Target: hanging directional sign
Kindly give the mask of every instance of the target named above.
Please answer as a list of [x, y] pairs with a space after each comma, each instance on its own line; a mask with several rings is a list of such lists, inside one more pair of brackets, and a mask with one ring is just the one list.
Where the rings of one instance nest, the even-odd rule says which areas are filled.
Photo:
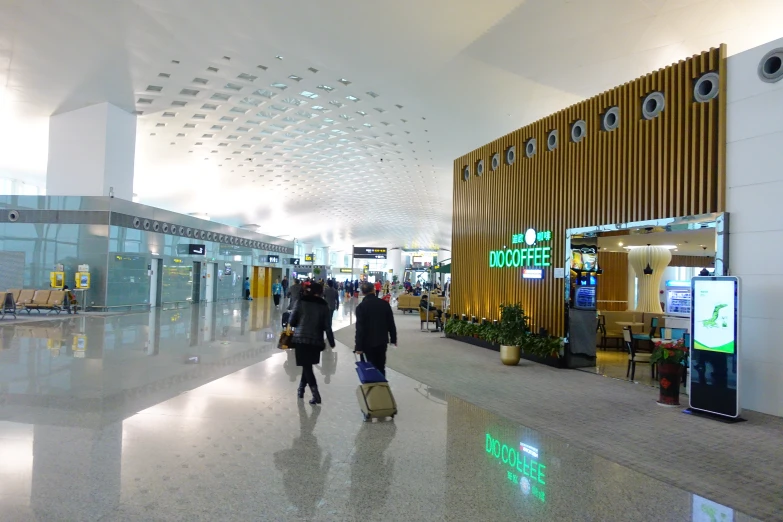
[[204, 244], [181, 244], [177, 245], [177, 255], [206, 255], [206, 249]]
[[387, 248], [375, 247], [354, 247], [354, 258], [359, 259], [387, 259]]

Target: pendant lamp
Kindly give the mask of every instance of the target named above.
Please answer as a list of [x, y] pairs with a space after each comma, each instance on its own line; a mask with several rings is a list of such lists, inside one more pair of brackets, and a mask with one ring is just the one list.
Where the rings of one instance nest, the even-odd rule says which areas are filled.
[[653, 274], [653, 270], [650, 264], [649, 260], [650, 252], [649, 247], [652, 245], [648, 244], [648, 261], [647, 265], [643, 271], [643, 275], [649, 276]]

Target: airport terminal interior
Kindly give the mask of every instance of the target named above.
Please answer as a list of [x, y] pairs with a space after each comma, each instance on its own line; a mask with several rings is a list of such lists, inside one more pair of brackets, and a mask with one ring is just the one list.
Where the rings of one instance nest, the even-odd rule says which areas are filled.
[[0, 522], [163, 521], [783, 521], [783, 325], [776, 310], [783, 291], [783, 169], [783, 0], [605, 0], [371, 1], [0, 0]]

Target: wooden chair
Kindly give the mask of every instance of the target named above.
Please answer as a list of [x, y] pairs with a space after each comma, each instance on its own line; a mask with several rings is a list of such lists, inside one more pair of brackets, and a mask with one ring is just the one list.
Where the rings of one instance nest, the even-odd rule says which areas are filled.
[[[634, 381], [635, 377], [636, 363], [643, 363], [650, 364], [651, 357], [652, 353], [638, 353], [635, 348], [635, 343], [629, 327], [623, 330], [623, 336], [627, 351], [628, 351], [628, 364], [626, 377], [630, 376], [630, 380]], [[655, 380], [655, 365], [650, 365], [651, 369], [651, 377]]]
[[607, 330], [606, 325], [606, 316], [599, 314], [597, 317], [597, 326], [596, 331], [601, 333], [601, 342], [600, 347], [604, 349], [608, 348], [607, 339], [612, 339], [616, 341], [616, 348], [621, 349], [623, 342], [623, 335], [621, 331]]

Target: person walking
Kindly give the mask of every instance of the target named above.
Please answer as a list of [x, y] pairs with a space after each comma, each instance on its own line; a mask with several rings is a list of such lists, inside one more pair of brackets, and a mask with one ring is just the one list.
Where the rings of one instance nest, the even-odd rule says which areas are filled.
[[356, 311], [355, 353], [361, 355], [385, 376], [385, 371], [387, 347], [389, 343], [397, 346], [397, 333], [392, 309], [389, 303], [376, 297], [373, 284], [366, 282], [361, 284], [361, 291], [364, 297], [361, 303], [357, 306]]
[[339, 309], [339, 294], [335, 287], [334, 281], [329, 280], [327, 285], [328, 286], [324, 288], [323, 297], [326, 302], [328, 306], [330, 311], [329, 318], [329, 325], [331, 330], [334, 312]]
[[283, 289], [279, 279], [276, 279], [275, 283], [272, 286], [272, 290], [273, 298], [276, 309], [279, 309], [280, 301]]
[[287, 276], [284, 276], [281, 282], [282, 288], [282, 295], [286, 297], [288, 290], [289, 286], [289, 282]]
[[243, 282], [244, 298], [246, 300], [251, 300], [250, 293], [250, 284], [249, 277], [246, 277], [245, 281]]
[[376, 280], [374, 285], [375, 287], [375, 292], [376, 296], [380, 296], [381, 295], [382, 287], [380, 280]]
[[293, 310], [297, 302], [300, 298], [302, 293], [303, 288], [298, 279], [294, 279], [294, 284], [289, 287], [287, 294], [286, 294], [289, 300], [288, 303], [288, 310]]
[[321, 404], [322, 400], [312, 366], [320, 363], [321, 353], [325, 348], [324, 337], [325, 333], [331, 349], [335, 347], [335, 342], [329, 319], [329, 308], [326, 302], [322, 297], [323, 287], [317, 283], [311, 283], [307, 288], [304, 295], [297, 301], [291, 314], [290, 323], [294, 330], [291, 344], [295, 352], [297, 366], [302, 367], [302, 375], [298, 390], [298, 398], [304, 398], [305, 387], [309, 386], [313, 398], [308, 402], [313, 405]]

